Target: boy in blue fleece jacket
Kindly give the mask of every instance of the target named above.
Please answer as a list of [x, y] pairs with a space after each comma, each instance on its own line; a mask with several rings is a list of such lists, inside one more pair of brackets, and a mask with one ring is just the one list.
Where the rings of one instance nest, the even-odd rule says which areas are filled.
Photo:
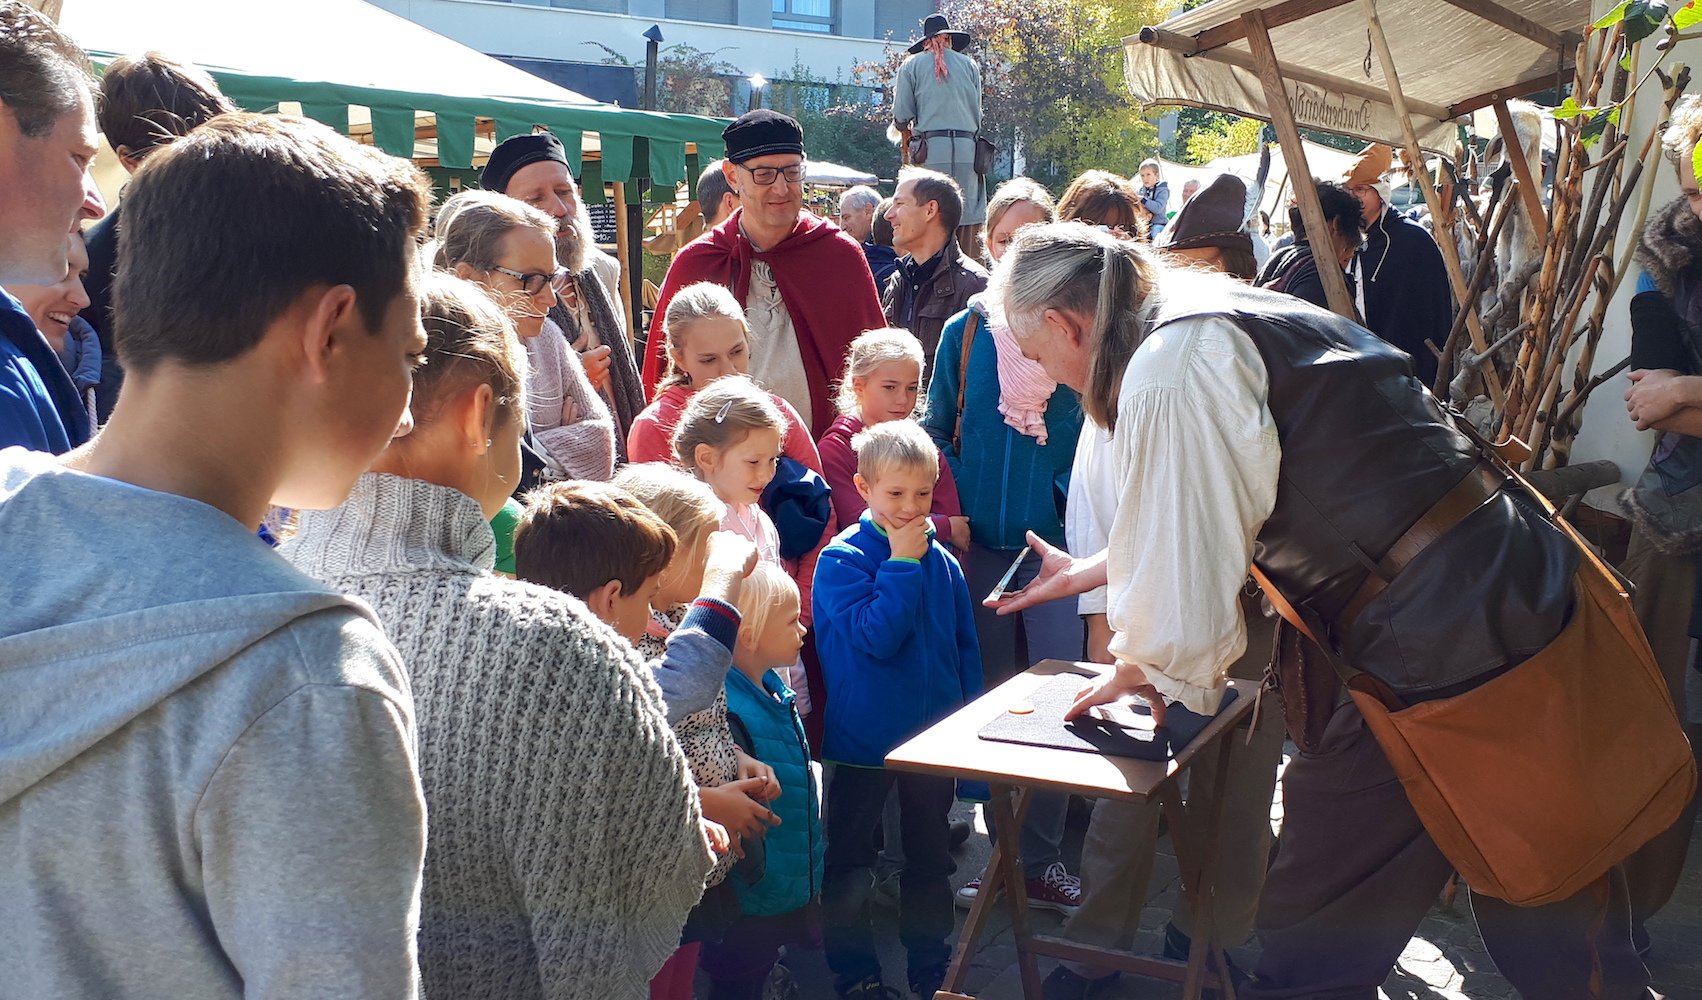
[[967, 585], [958, 561], [933, 538], [929, 516], [939, 457], [928, 435], [911, 420], [878, 424], [853, 438], [859, 466], [853, 483], [869, 505], [864, 515], [823, 550], [817, 565], [813, 598], [818, 649], [828, 692], [823, 758], [830, 766], [825, 789], [826, 859], [822, 896], [826, 954], [841, 997], [885, 997], [870, 921], [870, 871], [875, 859], [874, 837], [889, 790], [897, 786], [905, 864], [900, 876], [900, 937], [907, 950], [909, 986], [920, 996], [932, 996], [944, 977], [954, 919], [949, 877], [949, 813], [955, 790], [953, 779], [889, 771], [883, 767], [887, 752], [982, 693], [981, 661]]

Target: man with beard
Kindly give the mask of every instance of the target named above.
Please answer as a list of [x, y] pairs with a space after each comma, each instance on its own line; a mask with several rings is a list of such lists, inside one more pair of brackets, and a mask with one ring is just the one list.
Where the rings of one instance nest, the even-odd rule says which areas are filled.
[[634, 417], [643, 409], [644, 402], [637, 369], [618, 301], [621, 264], [597, 247], [590, 219], [559, 139], [547, 132], [512, 137], [494, 148], [481, 176], [481, 187], [523, 201], [558, 220], [556, 258], [570, 275], [547, 319], [577, 351], [592, 384], [603, 397], [616, 421], [617, 462], [625, 462], [624, 442]]
[[[746, 311], [752, 348], [749, 375], [796, 407], [814, 438], [823, 434], [835, 415], [830, 383], [841, 374], [849, 345], [861, 332], [886, 326], [875, 284], [858, 243], [838, 228], [803, 208], [804, 145], [802, 129], [794, 119], [765, 108], [746, 113], [723, 132], [727, 155], [723, 173], [738, 194], [740, 207], [725, 221], [687, 246], [675, 257], [664, 282], [654, 314], [664, 316], [674, 293], [691, 284], [706, 280], [728, 288]], [[644, 363], [644, 386], [653, 390], [665, 367], [664, 337], [650, 336]]]

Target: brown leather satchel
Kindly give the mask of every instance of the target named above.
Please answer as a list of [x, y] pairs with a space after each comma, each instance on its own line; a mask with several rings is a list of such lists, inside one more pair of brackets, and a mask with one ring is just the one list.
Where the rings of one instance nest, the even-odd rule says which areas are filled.
[[[1589, 885], [1675, 821], [1697, 787], [1695, 763], [1659, 668], [1619, 580], [1545, 499], [1487, 450], [1486, 458], [1538, 502], [1581, 552], [1572, 617], [1545, 649], [1463, 694], [1407, 706], [1378, 680], [1339, 661], [1309, 623], [1255, 566], [1253, 575], [1289, 626], [1301, 658], [1280, 683], [1285, 712], [1293, 726], [1298, 698], [1302, 732], [1290, 731], [1295, 740], [1322, 734], [1308, 723], [1340, 688], [1320, 680], [1318, 666], [1326, 661], [1340, 678], [1393, 766], [1428, 833], [1474, 891], [1526, 907], [1563, 900]], [[1323, 690], [1291, 691], [1287, 677], [1291, 674]]]
[[909, 164], [915, 166], [922, 166], [927, 162], [928, 138], [927, 133], [913, 133], [908, 141]]

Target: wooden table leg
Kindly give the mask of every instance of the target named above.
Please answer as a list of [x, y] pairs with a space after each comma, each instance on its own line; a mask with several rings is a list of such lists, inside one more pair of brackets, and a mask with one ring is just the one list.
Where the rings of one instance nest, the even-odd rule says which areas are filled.
[[[1022, 873], [1020, 854], [1015, 848], [1020, 839], [1019, 814], [1026, 811], [1020, 808], [1012, 810], [1010, 786], [991, 785], [996, 827], [1000, 832], [1000, 841], [1014, 849], [999, 852], [998, 863], [1003, 867], [1007, 905], [1012, 921], [1012, 932], [1018, 958], [1018, 967], [1025, 1000], [1042, 1000], [1042, 991], [1036, 956], [1030, 948], [1031, 937], [1025, 880]], [[1023, 791], [1024, 805], [1029, 792]]]
[[[1008, 846], [1015, 853], [1016, 837], [1003, 837], [994, 844], [985, 870], [982, 875], [979, 891], [967, 914], [942, 986], [937, 995], [961, 995], [978, 941], [1005, 881], [1007, 869], [1002, 860]], [[994, 810], [993, 802], [1003, 796], [1006, 810], [1010, 810], [1009, 799], [1012, 789], [1008, 786], [992, 786], [992, 799], [985, 808]], [[1016, 814], [1025, 814], [1029, 795], [1028, 790], [1021, 790]], [[1003, 818], [995, 816], [995, 824], [1004, 822]]]
[[1216, 764], [1212, 774], [1213, 786], [1211, 805], [1199, 822], [1190, 823], [1174, 781], [1161, 792], [1161, 800], [1170, 825], [1172, 840], [1182, 875], [1184, 893], [1191, 898], [1194, 917], [1187, 971], [1184, 981], [1183, 1000], [1198, 1000], [1209, 972], [1219, 995], [1228, 1000], [1235, 1000], [1235, 991], [1228, 972], [1227, 960], [1215, 926], [1215, 884], [1217, 861], [1216, 841], [1222, 815], [1232, 749], [1233, 730], [1219, 746]]

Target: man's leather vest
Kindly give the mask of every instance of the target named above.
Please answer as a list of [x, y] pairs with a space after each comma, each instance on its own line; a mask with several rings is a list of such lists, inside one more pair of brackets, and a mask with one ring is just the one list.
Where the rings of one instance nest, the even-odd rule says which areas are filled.
[[1558, 632], [1569, 614], [1577, 555], [1571, 544], [1517, 488], [1505, 488], [1422, 551], [1354, 621], [1336, 628], [1337, 615], [1395, 541], [1478, 464], [1478, 449], [1412, 375], [1409, 357], [1349, 320], [1289, 297], [1212, 281], [1209, 295], [1170, 295], [1157, 306], [1151, 328], [1191, 317], [1219, 315], [1247, 333], [1268, 370], [1268, 403], [1283, 449], [1274, 511], [1256, 535], [1254, 560], [1292, 603], [1306, 607], [1332, 626], [1332, 639], [1344, 661], [1382, 680], [1396, 691], [1420, 696], [1452, 689], [1510, 665], [1543, 648]]

